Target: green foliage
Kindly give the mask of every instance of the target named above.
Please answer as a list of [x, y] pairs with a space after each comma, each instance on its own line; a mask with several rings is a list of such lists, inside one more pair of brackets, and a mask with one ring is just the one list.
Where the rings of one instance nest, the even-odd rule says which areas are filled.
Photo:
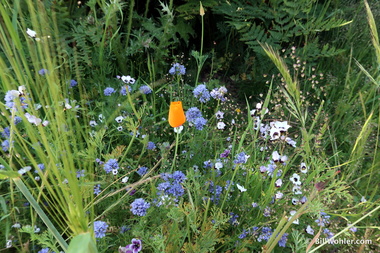
[[337, 18], [333, 11], [329, 11], [330, 1], [321, 4], [317, 1], [304, 0], [292, 1], [283, 0], [277, 1], [272, 0], [263, 2], [256, 1], [247, 3], [246, 1], [238, 1], [234, 0], [227, 3], [223, 3], [219, 6], [215, 8], [216, 12], [226, 16], [228, 20], [227, 23], [238, 31], [240, 35], [240, 39], [256, 52], [262, 52], [261, 48], [259, 43], [265, 43], [278, 50], [286, 48], [290, 45], [294, 45], [303, 49], [303, 55], [315, 59], [319, 57], [330, 57], [338, 54], [343, 51], [327, 44], [321, 46], [319, 41], [317, 35], [335, 28], [343, 26], [349, 23], [345, 20]]

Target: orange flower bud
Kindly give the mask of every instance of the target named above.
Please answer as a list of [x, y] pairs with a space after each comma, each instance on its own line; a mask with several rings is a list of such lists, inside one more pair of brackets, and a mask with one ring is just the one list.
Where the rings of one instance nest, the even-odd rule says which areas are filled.
[[186, 117], [182, 106], [182, 102], [181, 101], [177, 101], [175, 102], [171, 102], [169, 112], [169, 118], [168, 116], [169, 123], [171, 127], [178, 127], [185, 123], [186, 119]]

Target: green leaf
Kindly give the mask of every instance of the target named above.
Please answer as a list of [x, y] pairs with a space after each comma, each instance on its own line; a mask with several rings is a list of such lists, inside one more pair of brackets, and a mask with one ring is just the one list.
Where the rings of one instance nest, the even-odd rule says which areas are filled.
[[12, 171], [0, 170], [0, 179], [12, 178], [16, 178], [20, 176], [20, 174], [14, 171]]
[[67, 253], [96, 253], [98, 252], [96, 246], [94, 238], [92, 237], [90, 231], [86, 233], [80, 234], [74, 237], [71, 241], [68, 248]]

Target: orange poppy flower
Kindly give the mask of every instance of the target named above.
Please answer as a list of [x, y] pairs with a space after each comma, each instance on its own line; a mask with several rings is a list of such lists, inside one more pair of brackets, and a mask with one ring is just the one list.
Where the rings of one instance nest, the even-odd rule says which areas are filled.
[[186, 117], [182, 106], [182, 102], [180, 101], [174, 101], [176, 102], [171, 102], [169, 112], [169, 118], [168, 116], [169, 123], [171, 127], [178, 127], [185, 123], [186, 119]]

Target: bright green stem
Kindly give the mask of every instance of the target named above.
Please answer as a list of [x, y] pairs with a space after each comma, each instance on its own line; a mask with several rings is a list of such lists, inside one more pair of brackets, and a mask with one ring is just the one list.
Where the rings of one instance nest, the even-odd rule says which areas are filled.
[[56, 239], [63, 250], [65, 252], [67, 251], [68, 245], [61, 235], [57, 230], [50, 220], [41, 208], [40, 206], [34, 198], [26, 186], [22, 181], [20, 178], [12, 178], [13, 181], [34, 209], [45, 224], [52, 233], [53, 235]]
[[177, 131], [176, 136], [175, 152], [171, 168], [171, 172], [172, 174], [175, 164], [177, 155], [179, 140], [179, 131]]

